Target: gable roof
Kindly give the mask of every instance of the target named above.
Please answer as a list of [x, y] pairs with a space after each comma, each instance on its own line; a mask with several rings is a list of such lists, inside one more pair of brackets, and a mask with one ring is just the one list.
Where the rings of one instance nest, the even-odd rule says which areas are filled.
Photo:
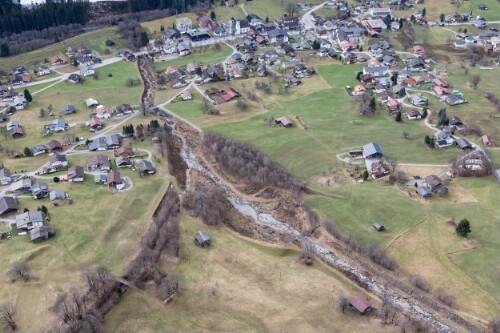
[[370, 305], [366, 299], [360, 296], [353, 296], [350, 301], [350, 305], [361, 313], [363, 313], [370, 309], [371, 306]]
[[16, 202], [14, 198], [9, 196], [3, 196], [5, 197], [0, 197], [0, 215], [2, 215], [13, 211], [17, 211], [18, 209]]
[[382, 149], [379, 144], [375, 143], [369, 143], [363, 146], [363, 157], [368, 157], [377, 154], [383, 155], [383, 153]]

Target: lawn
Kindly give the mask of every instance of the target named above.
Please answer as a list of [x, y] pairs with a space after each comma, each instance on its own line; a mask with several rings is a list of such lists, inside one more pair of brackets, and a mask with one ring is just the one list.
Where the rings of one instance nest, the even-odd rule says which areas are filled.
[[[337, 272], [316, 261], [311, 268], [298, 263], [298, 253], [296, 249], [262, 244], [242, 237], [223, 227], [206, 227], [198, 221], [183, 214], [181, 218], [182, 254], [178, 264], [164, 262], [165, 271], [178, 271], [182, 277], [182, 292], [168, 306], [153, 299], [150, 293], [141, 294], [135, 291], [127, 291], [121, 303], [110, 312], [105, 322], [108, 332], [170, 332], [245, 331], [274, 332], [289, 331], [312, 332], [392, 332], [397, 328], [383, 326], [371, 316], [360, 317], [352, 313], [341, 315], [335, 308], [337, 295], [341, 291], [346, 295], [365, 293]], [[198, 230], [205, 230], [214, 241], [209, 249], [201, 249], [195, 246], [192, 240], [193, 234]]]
[[[404, 11], [395, 11], [394, 14], [399, 17], [403, 16], [409, 18], [412, 14], [414, 9], [422, 9], [426, 7], [426, 16], [431, 21], [437, 21], [442, 13], [452, 15], [458, 12], [461, 13], [471, 13], [472, 11], [473, 16], [481, 15], [487, 20], [500, 20], [500, 3], [494, 0], [472, 0], [468, 1], [462, 1], [459, 8], [455, 5], [459, 2], [452, 3], [449, 1], [431, 1], [420, 4], [413, 5], [413, 11], [412, 9]], [[490, 9], [483, 11], [478, 9], [479, 4], [484, 4]]]
[[[276, 20], [281, 19], [286, 12], [288, 5], [291, 4], [295, 5], [300, 1], [290, 0], [254, 0], [244, 2], [245, 6], [244, 5], [245, 10], [249, 13], [253, 13], [264, 19], [267, 17], [271, 20]], [[294, 16], [302, 16], [304, 12], [300, 10], [296, 5], [295, 10]], [[319, 4], [325, 2], [320, 0], [312, 0], [304, 3], [311, 4]]]
[[[121, 48], [126, 48], [127, 42], [118, 33], [116, 28], [106, 28], [82, 34], [64, 41], [47, 46], [33, 51], [2, 59], [0, 67], [10, 71], [11, 67], [24, 65], [32, 69], [35, 64], [43, 64], [45, 59], [57, 55], [66, 57], [65, 50], [70, 46], [74, 48], [82, 44], [94, 50], [103, 58], [105, 57], [105, 50], [107, 49], [112, 53]], [[111, 47], [106, 47], [105, 42], [108, 38], [115, 42], [115, 46]]]
[[[105, 264], [116, 274], [121, 274], [124, 266], [134, 255], [145, 227], [149, 221], [158, 199], [167, 185], [169, 178], [166, 173], [166, 168], [158, 164], [158, 174], [151, 177], [141, 177], [130, 171], [121, 173], [132, 177], [136, 187], [130, 191], [122, 193], [113, 193], [107, 186], [94, 184], [92, 177], [87, 175], [84, 183], [76, 184], [49, 182], [49, 189], [61, 189], [66, 191], [74, 201], [72, 205], [64, 204], [55, 207], [46, 200], [19, 199], [20, 211], [26, 207], [33, 209], [43, 204], [48, 207], [51, 220], [47, 223], [56, 229], [56, 237], [42, 244], [33, 244], [28, 241], [27, 236], [13, 238], [0, 244], [0, 250], [4, 259], [0, 261], [0, 271], [6, 272], [11, 263], [18, 260], [27, 261], [33, 271], [34, 279], [28, 283], [19, 282], [11, 285], [3, 273], [0, 280], [4, 288], [0, 288], [0, 299], [14, 301], [19, 309], [17, 317], [20, 330], [24, 332], [43, 332], [50, 326], [53, 317], [49, 308], [54, 302], [58, 293], [68, 289], [71, 284], [78, 284], [83, 270], [98, 264]], [[33, 320], [33, 318], [46, 318], [46, 320]]]
[[165, 30], [169, 28], [175, 27], [175, 22], [177, 18], [186, 17], [192, 20], [193, 24], [193, 28], [197, 26], [197, 15], [193, 13], [184, 13], [159, 19], [145, 22], [141, 22], [141, 26], [148, 30], [150, 34], [156, 37], [161, 35], [161, 31], [160, 29], [162, 24], [164, 26]]

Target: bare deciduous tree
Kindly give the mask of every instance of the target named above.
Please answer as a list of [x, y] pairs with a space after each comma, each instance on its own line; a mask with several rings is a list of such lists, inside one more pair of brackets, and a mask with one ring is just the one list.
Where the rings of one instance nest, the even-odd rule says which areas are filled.
[[349, 302], [346, 296], [341, 292], [339, 292], [338, 297], [338, 309], [344, 314], [349, 305]]
[[16, 331], [18, 326], [15, 318], [16, 310], [15, 306], [10, 302], [6, 302], [8, 303], [3, 303], [0, 307], [0, 315], [1, 319], [3, 322], [3, 326], [5, 330], [5, 332], [12, 331]]
[[30, 279], [31, 275], [31, 271], [29, 266], [25, 263], [21, 262], [14, 262], [11, 266], [9, 271], [7, 273], [8, 277], [10, 278], [11, 282], [14, 282], [20, 279], [21, 279], [26, 282]]
[[477, 89], [478, 87], [479, 82], [481, 81], [481, 77], [480, 76], [476, 74], [471, 76], [470, 81], [471, 86], [473, 89]]
[[500, 333], [500, 318], [494, 318], [490, 320], [488, 326], [488, 333]]
[[181, 278], [179, 274], [175, 272], [165, 274], [167, 275], [162, 279], [160, 284], [158, 288], [158, 297], [162, 300], [167, 299], [178, 293], [181, 287]]
[[313, 244], [309, 241], [306, 240], [302, 242], [302, 245], [300, 255], [300, 262], [306, 265], [312, 265], [313, 261], [313, 258], [315, 254], [315, 249]]
[[431, 288], [427, 281], [421, 276], [419, 275], [414, 275], [410, 276], [410, 282], [416, 287], [427, 292], [431, 292]]

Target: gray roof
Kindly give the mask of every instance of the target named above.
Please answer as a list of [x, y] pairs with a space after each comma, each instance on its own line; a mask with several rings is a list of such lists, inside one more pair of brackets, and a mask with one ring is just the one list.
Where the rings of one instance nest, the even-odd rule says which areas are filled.
[[17, 215], [16, 218], [16, 224], [17, 228], [23, 228], [27, 223], [32, 222], [33, 224], [38, 223], [44, 224], [43, 223], [44, 219], [41, 211], [29, 211], [22, 214]]
[[377, 154], [383, 155], [383, 153], [382, 149], [379, 144], [375, 143], [369, 143], [364, 146], [363, 147], [363, 157], [368, 157]]
[[141, 159], [137, 161], [137, 169], [142, 173], [146, 172], [147, 173], [152, 173], [156, 172], [156, 170], [149, 161]]
[[61, 190], [54, 190], [49, 193], [49, 197], [50, 201], [52, 201], [60, 199], [64, 199], [66, 198], [66, 194], [65, 191]]
[[0, 178], [7, 177], [11, 177], [10, 169], [6, 168], [2, 168], [1, 170], [0, 168]]
[[17, 211], [17, 205], [15, 199], [12, 197], [6, 196], [4, 197], [0, 197], [0, 215], [2, 215], [11, 211]]
[[194, 237], [195, 237], [196, 241], [200, 244], [201, 244], [207, 241], [210, 242], [210, 238], [208, 234], [203, 231], [197, 231]]
[[55, 234], [55, 233], [52, 227], [46, 226], [40, 226], [42, 227], [37, 227], [30, 231], [30, 240], [32, 241], [36, 241], [45, 239], [46, 240]]
[[430, 175], [426, 177], [425, 176], [425, 181], [429, 187], [435, 187], [441, 184], [442, 182], [440, 178], [436, 175]]
[[35, 192], [46, 191], [48, 190], [48, 186], [47, 183], [43, 182], [36, 182], [31, 188], [31, 192], [33, 193]]
[[74, 113], [76, 110], [74, 106], [75, 105], [65, 105], [61, 110], [61, 111], [63, 114], [67, 114]]
[[472, 148], [472, 145], [466, 140], [462, 138], [460, 138], [456, 140], [456, 143], [459, 148], [462, 149]]
[[77, 165], [70, 167], [67, 174], [69, 179], [76, 178], [84, 177], [84, 168], [81, 166], [75, 166]]
[[419, 186], [417, 189], [417, 193], [422, 197], [427, 197], [432, 196], [432, 192], [431, 191], [428, 187], [424, 186]]

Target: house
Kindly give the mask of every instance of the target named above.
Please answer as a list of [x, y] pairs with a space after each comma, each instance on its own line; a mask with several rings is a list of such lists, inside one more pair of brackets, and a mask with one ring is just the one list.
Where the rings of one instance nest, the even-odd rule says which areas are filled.
[[40, 199], [48, 196], [49, 194], [48, 186], [47, 183], [43, 182], [37, 182], [30, 188], [31, 192], [34, 199]]
[[87, 160], [87, 169], [90, 171], [100, 170], [103, 171], [109, 171], [110, 169], [110, 165], [108, 157], [104, 155], [93, 155], [95, 156], [90, 156]]
[[382, 149], [379, 144], [375, 143], [369, 143], [363, 146], [363, 157], [366, 158], [379, 158], [383, 157], [383, 153]]
[[141, 159], [136, 161], [136, 167], [139, 172], [143, 175], [148, 174], [155, 174], [156, 172], [156, 170], [148, 160]]
[[85, 77], [88, 76], [94, 75], [95, 74], [95, 70], [90, 66], [84, 66], [80, 68], [80, 74]]
[[417, 94], [411, 96], [411, 103], [416, 106], [423, 106], [428, 104], [428, 99], [425, 97], [419, 94]]
[[177, 18], [175, 22], [176, 29], [181, 33], [185, 33], [191, 30], [192, 30], [192, 20], [187, 17], [180, 17], [182, 18]]
[[408, 120], [416, 120], [421, 119], [422, 116], [419, 110], [413, 109], [405, 111], [405, 116], [406, 116]]
[[354, 296], [350, 299], [349, 304], [349, 306], [353, 309], [357, 311], [361, 315], [363, 315], [372, 310], [372, 309], [370, 305], [367, 300], [360, 296]]
[[186, 86], [187, 84], [187, 82], [182, 79], [176, 79], [172, 81], [171, 86], [173, 88], [181, 88]]
[[109, 149], [115, 149], [121, 146], [121, 136], [118, 134], [112, 134], [104, 137], [99, 137], [95, 139], [88, 145], [88, 149], [91, 151], [103, 151]]
[[76, 83], [81, 83], [83, 80], [82, 76], [81, 76], [78, 74], [72, 73], [74, 74], [70, 74], [68, 78], [68, 82], [78, 84]]
[[432, 197], [432, 191], [426, 186], [418, 186], [416, 190], [416, 193], [422, 198], [427, 198]]
[[76, 112], [75, 106], [73, 105], [64, 105], [62, 109], [61, 108], [61, 112], [64, 116], [65, 115], [71, 114]]
[[49, 131], [54, 132], [63, 132], [69, 129], [69, 125], [62, 119], [61, 118], [57, 118], [51, 123], [46, 126]]
[[447, 96], [445, 100], [446, 103], [452, 106], [466, 103], [466, 101], [462, 96], [455, 94], [451, 94]]
[[194, 240], [196, 244], [197, 245], [201, 247], [205, 247], [209, 246], [211, 242], [210, 238], [208, 234], [202, 231], [197, 231], [194, 236]]
[[293, 123], [286, 117], [280, 117], [275, 119], [275, 123], [277, 126], [284, 127], [292, 127]]
[[192, 97], [192, 93], [188, 90], [181, 92], [181, 95], [182, 100], [187, 101], [185, 100], [190, 100], [194, 97]]
[[67, 64], [67, 60], [66, 59], [59, 56], [52, 56], [50, 60], [52, 66], [59, 65], [63, 65]]
[[456, 128], [460, 128], [464, 126], [464, 124], [459, 117], [455, 116], [452, 116], [450, 120], [449, 118], [449, 125], [451, 126], [455, 126]]
[[26, 98], [23, 96], [16, 95], [18, 96], [13, 96], [12, 101], [9, 105], [15, 107], [16, 110], [20, 110], [24, 109], [27, 104]]
[[99, 105], [98, 101], [96, 99], [92, 98], [87, 98], [89, 99], [86, 99], [85, 103], [88, 109], [89, 108], [93, 108]]
[[373, 226], [375, 230], [380, 232], [385, 230], [385, 228], [384, 226], [380, 221], [376, 221]]
[[23, 194], [31, 191], [30, 190], [32, 185], [31, 178], [23, 178], [11, 184], [10, 188], [10, 192], [11, 192], [15, 194]]
[[444, 131], [440, 132], [435, 135], [435, 145], [439, 148], [449, 147], [455, 143], [455, 139], [451, 133]]
[[387, 105], [388, 109], [391, 114], [396, 113], [400, 110], [401, 106], [400, 102], [398, 100], [394, 99], [390, 99], [389, 101], [388, 99]]
[[63, 170], [67, 169], [68, 165], [68, 163], [66, 155], [55, 153], [54, 153], [49, 156], [48, 167], [49, 168], [48, 172], [55, 172], [59, 170]]
[[221, 95], [220, 96], [223, 100], [224, 102], [228, 102], [236, 98], [240, 97], [239, 93], [234, 90], [233, 88], [229, 87], [227, 87], [221, 91]]
[[41, 66], [38, 66], [36, 74], [38, 75], [36, 76], [41, 76], [50, 75], [52, 71], [48, 67], [44, 65], [39, 65]]
[[436, 175], [430, 175], [424, 178], [424, 186], [428, 187], [431, 191], [433, 191], [438, 187], [442, 185], [442, 182], [440, 178]]
[[365, 93], [366, 89], [367, 88], [363, 85], [356, 85], [353, 90], [352, 93], [352, 95], [356, 96], [363, 95]]
[[455, 143], [457, 147], [458, 148], [462, 151], [472, 150], [473, 148], [473, 147], [470, 142], [462, 138], [458, 138]]
[[10, 128], [9, 132], [14, 139], [22, 137], [24, 134], [24, 133], [21, 127], [17, 126], [13, 127]]
[[34, 228], [29, 232], [30, 236], [30, 240], [34, 243], [39, 243], [44, 241], [47, 240], [55, 235], [55, 232], [53, 228], [48, 226], [43, 226], [39, 227]]
[[383, 8], [373, 7], [369, 9], [368, 13], [374, 18], [380, 18], [382, 19], [389, 15], [390, 17], [392, 13], [392, 10], [389, 8]]
[[31, 152], [33, 156], [37, 156], [41, 154], [47, 153], [48, 152], [48, 148], [47, 145], [41, 144], [39, 145], [37, 145], [31, 148]]
[[370, 173], [373, 178], [377, 179], [389, 174], [389, 171], [385, 165], [381, 160], [379, 160], [372, 163], [371, 164], [370, 169]]
[[132, 148], [128, 147], [122, 147], [124, 146], [120, 147], [114, 151], [114, 154], [117, 158], [118, 156], [125, 157], [130, 157], [134, 156], [134, 152]]
[[65, 191], [61, 190], [52, 190], [54, 191], [50, 191], [49, 196], [49, 200], [52, 201], [60, 200], [64, 200], [68, 197]]
[[51, 153], [62, 152], [63, 148], [61, 143], [59, 141], [55, 140], [48, 141], [47, 148], [50, 154]]
[[107, 178], [106, 183], [108, 186], [116, 186], [122, 184], [122, 181], [120, 173], [116, 171], [112, 171], [107, 174]]
[[268, 40], [272, 43], [284, 43], [288, 42], [288, 37], [289, 37], [287, 32], [281, 29], [274, 29], [270, 31], [268, 31], [267, 36]]
[[121, 104], [116, 107], [116, 113], [119, 114], [128, 114], [134, 111], [131, 105], [127, 104]]
[[98, 117], [94, 116], [90, 119], [89, 123], [89, 127], [90, 131], [98, 131], [102, 129], [103, 127], [103, 125], [101, 121]]
[[83, 182], [84, 180], [84, 168], [81, 166], [73, 166], [68, 169], [67, 178], [68, 182]]
[[[483, 135], [481, 138], [484, 145], [486, 146], [490, 146], [492, 145], [490, 137], [487, 135]], [[0, 178], [1, 180], [1, 175]]]
[[16, 226], [18, 234], [22, 234], [27, 232], [35, 228], [43, 226], [44, 219], [43, 215], [41, 211], [28, 211], [15, 217], [16, 221]]
[[9, 196], [4, 196], [0, 197], [0, 215], [3, 215], [12, 212], [17, 211], [18, 209], [16, 202], [14, 198]]
[[406, 95], [406, 90], [405, 86], [401, 84], [396, 84], [392, 89], [392, 93], [396, 95], [401, 97]]
[[96, 112], [96, 117], [100, 119], [107, 119], [111, 118], [113, 111], [110, 107], [102, 105], [98, 105], [95, 110]]
[[378, 33], [384, 32], [387, 30], [387, 26], [382, 19], [373, 19], [369, 20], [366, 20], [362, 22], [368, 30], [374, 31]]
[[127, 167], [129, 167], [133, 165], [133, 163], [130, 159], [129, 157], [123, 156], [118, 156], [115, 160], [116, 166], [120, 168]]
[[0, 184], [3, 185], [7, 185], [11, 183], [12, 181], [11, 172], [10, 174], [10, 169], [6, 168], [2, 168], [1, 170], [0, 168]]

